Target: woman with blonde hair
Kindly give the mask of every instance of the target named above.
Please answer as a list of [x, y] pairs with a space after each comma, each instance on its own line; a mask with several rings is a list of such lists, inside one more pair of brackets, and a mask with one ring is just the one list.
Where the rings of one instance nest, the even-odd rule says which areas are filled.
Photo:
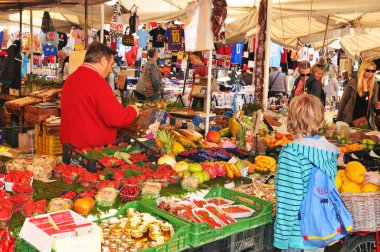
[[324, 66], [321, 64], [317, 63], [312, 66], [311, 71], [318, 83], [319, 83], [321, 90], [320, 98], [323, 105], [325, 106], [326, 104], [326, 93], [324, 90], [323, 75], [324, 77]]
[[369, 126], [373, 129], [376, 129], [375, 122], [375, 113], [374, 111], [378, 101], [378, 85], [376, 85], [375, 80], [376, 64], [371, 60], [368, 59], [363, 61], [358, 71], [357, 78], [350, 80], [345, 89], [339, 105], [338, 117], [338, 121], [343, 121], [355, 127], [364, 127]]

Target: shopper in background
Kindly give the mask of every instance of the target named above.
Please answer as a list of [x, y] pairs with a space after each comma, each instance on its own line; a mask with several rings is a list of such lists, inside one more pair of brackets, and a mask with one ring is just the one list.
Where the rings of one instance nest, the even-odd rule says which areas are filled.
[[286, 95], [287, 89], [286, 75], [282, 72], [276, 67], [272, 67], [270, 68], [269, 81], [269, 98], [278, 95], [283, 94], [281, 95]]
[[337, 156], [340, 150], [333, 144], [329, 143], [324, 136], [319, 136], [318, 133], [324, 119], [324, 108], [319, 98], [308, 94], [304, 94], [294, 97], [291, 101], [289, 107], [287, 129], [294, 135], [295, 139], [292, 143], [284, 146], [281, 151], [278, 162], [278, 166], [275, 185], [276, 201], [276, 218], [274, 228], [274, 246], [277, 248], [287, 252], [313, 251], [317, 252], [324, 251], [324, 248], [320, 248], [308, 247], [304, 245], [304, 240], [300, 230], [299, 210], [309, 183], [312, 169], [316, 167], [322, 170], [334, 181], [337, 171]]
[[368, 126], [376, 130], [375, 119], [375, 108], [379, 108], [378, 99], [378, 85], [376, 85], [375, 80], [376, 64], [370, 59], [363, 61], [358, 70], [357, 78], [350, 80], [347, 85], [340, 101], [337, 121], [343, 121], [355, 127], [363, 127]]
[[302, 61], [298, 64], [298, 68], [299, 76], [295, 81], [292, 91], [292, 95], [290, 96], [294, 97], [306, 93], [311, 94], [318, 97], [319, 98], [321, 98], [321, 90], [320, 85], [314, 76], [311, 72], [311, 66], [309, 62], [307, 61]]
[[339, 99], [338, 92], [340, 89], [337, 78], [335, 73], [330, 73], [329, 76], [328, 84], [325, 87], [325, 89], [326, 95], [330, 102], [338, 102], [338, 97]]
[[344, 89], [347, 85], [349, 81], [349, 76], [348, 71], [344, 70], [346, 71], [342, 71], [342, 79], [343, 87]]
[[67, 78], [69, 74], [69, 57], [68, 52], [64, 49], [60, 50], [59, 50], [57, 54], [58, 60], [59, 63], [61, 67], [60, 72], [60, 78], [62, 79], [62, 83], [64, 83]]
[[157, 65], [158, 55], [158, 50], [152, 48], [147, 51], [148, 56], [148, 60], [143, 69], [140, 79], [137, 83], [135, 93], [138, 100], [146, 100], [153, 101], [158, 99], [162, 99], [163, 93], [163, 87], [161, 78], [161, 74], [159, 70]]
[[[204, 64], [204, 60], [203, 53], [201, 52], [192, 52], [190, 56], [192, 66], [197, 68], [193, 71], [193, 83], [196, 83], [198, 78], [205, 77], [208, 75], [208, 69], [206, 65]], [[203, 109], [204, 105], [204, 98], [192, 97], [190, 93], [189, 96], [189, 100], [193, 99], [192, 100], [192, 109], [198, 108], [197, 107], [199, 102], [201, 108]]]
[[323, 81], [324, 71], [323, 65], [319, 64], [314, 64], [311, 69], [311, 71], [315, 78], [319, 84], [321, 89], [321, 94], [320, 98], [323, 105], [325, 106], [326, 104], [326, 93], [324, 89], [324, 85]]
[[86, 53], [83, 65], [81, 66], [67, 78], [62, 90], [61, 103], [61, 143], [70, 143], [79, 148], [104, 145], [113, 143], [116, 140], [117, 128], [124, 127], [133, 122], [140, 112], [135, 106], [128, 106], [124, 109], [114, 96], [112, 91], [105, 79], [111, 72], [114, 61], [114, 51], [107, 46], [98, 42], [93, 42], [89, 47]]

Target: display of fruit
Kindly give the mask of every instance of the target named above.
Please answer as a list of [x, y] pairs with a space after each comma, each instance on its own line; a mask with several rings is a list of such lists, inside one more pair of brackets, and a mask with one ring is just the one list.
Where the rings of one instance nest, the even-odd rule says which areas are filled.
[[173, 154], [176, 155], [181, 152], [185, 151], [185, 150], [184, 146], [180, 143], [176, 141], [174, 141], [173, 144]]
[[352, 144], [344, 144], [344, 146], [339, 146], [339, 148], [342, 154], [343, 153], [352, 152], [356, 151], [361, 150], [363, 149], [363, 145], [358, 143], [354, 143]]
[[141, 188], [140, 184], [136, 184], [134, 185], [124, 185], [122, 189], [121, 189], [119, 193], [120, 199], [121, 202], [125, 203], [126, 202], [134, 201], [139, 194], [141, 190]]
[[201, 165], [202, 164], [197, 163], [193, 163], [188, 166], [188, 170], [192, 173], [197, 172], [201, 172], [203, 169]]
[[174, 169], [177, 173], [181, 173], [181, 171], [183, 175], [183, 171], [187, 171], [189, 166], [190, 165], [186, 162], [184, 161], [180, 161], [176, 163], [174, 167]]
[[226, 116], [218, 116], [216, 117], [210, 122], [220, 129], [223, 129], [229, 127], [229, 118]]
[[198, 132], [194, 130], [186, 129], [180, 129], [179, 132], [187, 138], [193, 142], [196, 143], [203, 139], [203, 135]]
[[95, 197], [95, 196], [97, 192], [97, 190], [95, 189], [87, 189], [85, 190], [78, 195], [83, 198], [84, 197]]
[[209, 131], [206, 135], [206, 140], [213, 143], [219, 143], [221, 140], [221, 134], [219, 132], [215, 131]]
[[275, 133], [276, 134], [272, 137], [268, 134], [264, 135], [265, 141], [270, 148], [272, 148], [276, 146], [283, 146], [289, 143], [293, 140], [293, 136], [291, 134], [287, 134]]
[[335, 180], [335, 185], [341, 193], [347, 192], [345, 193], [363, 193], [370, 192], [379, 191], [380, 189], [377, 185], [371, 184], [367, 184], [363, 185], [364, 177], [366, 170], [364, 166], [360, 162], [356, 161], [351, 161], [346, 165], [345, 170], [338, 170]]
[[343, 144], [352, 144], [352, 140], [343, 132], [338, 135], [337, 136], [338, 141]]
[[228, 137], [228, 138], [232, 136], [230, 131], [229, 127], [225, 128], [224, 128], [220, 130], [219, 131], [219, 132], [222, 138], [223, 137]]
[[74, 200], [74, 199], [78, 194], [74, 191], [68, 191], [64, 193], [60, 196], [60, 198], [71, 199], [69, 200]]
[[158, 150], [163, 154], [169, 154], [169, 155], [173, 154], [174, 145], [175, 137], [167, 130], [159, 130], [157, 131], [156, 140], [156, 145], [158, 146]]
[[82, 197], [84, 198], [79, 198], [75, 200], [73, 208], [74, 208], [74, 211], [82, 215], [86, 215], [92, 210], [95, 205], [95, 200], [91, 197]]
[[255, 161], [253, 165], [251, 167], [251, 173], [254, 168], [254, 171], [265, 172], [269, 171], [271, 172], [275, 172], [277, 167], [277, 163], [275, 159], [271, 157], [262, 155], [259, 155], [255, 157]]
[[238, 130], [242, 128], [241, 124], [238, 122], [236, 118], [230, 118], [229, 121], [229, 130], [232, 136], [235, 137], [236, 137]]
[[180, 143], [185, 147], [191, 148], [195, 148], [198, 146], [195, 143], [180, 133], [176, 131], [172, 130], [171, 133], [179, 143]]
[[22, 214], [26, 217], [29, 217], [44, 214], [46, 211], [46, 201], [44, 198], [43, 200], [35, 201], [31, 200], [25, 203], [22, 210]]
[[169, 165], [173, 168], [175, 167], [176, 163], [176, 162], [175, 158], [171, 155], [166, 155], [162, 156], [162, 157], [158, 159], [157, 163], [159, 164], [157, 165]]
[[361, 142], [363, 146], [364, 149], [369, 150], [373, 150], [374, 148], [375, 143], [376, 145], [375, 141], [374, 141], [370, 139], [362, 139]]

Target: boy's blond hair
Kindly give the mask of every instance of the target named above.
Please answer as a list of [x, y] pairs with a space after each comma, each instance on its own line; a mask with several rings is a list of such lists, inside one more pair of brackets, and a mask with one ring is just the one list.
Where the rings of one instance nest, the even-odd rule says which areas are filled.
[[291, 101], [289, 107], [288, 115], [287, 130], [293, 134], [297, 134], [300, 133], [304, 135], [314, 135], [318, 134], [318, 132], [324, 119], [324, 108], [319, 98], [313, 95], [308, 94], [304, 94], [294, 97]]

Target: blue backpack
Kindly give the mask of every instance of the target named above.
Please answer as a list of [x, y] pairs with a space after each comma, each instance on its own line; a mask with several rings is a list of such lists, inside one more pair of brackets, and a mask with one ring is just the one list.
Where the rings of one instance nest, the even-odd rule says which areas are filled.
[[353, 227], [353, 222], [351, 217], [334, 183], [326, 173], [317, 168], [313, 168], [310, 181], [307, 189], [307, 193], [301, 204], [299, 215], [301, 233], [304, 239], [304, 244], [308, 246], [319, 247], [325, 247], [338, 241], [349, 234]]

